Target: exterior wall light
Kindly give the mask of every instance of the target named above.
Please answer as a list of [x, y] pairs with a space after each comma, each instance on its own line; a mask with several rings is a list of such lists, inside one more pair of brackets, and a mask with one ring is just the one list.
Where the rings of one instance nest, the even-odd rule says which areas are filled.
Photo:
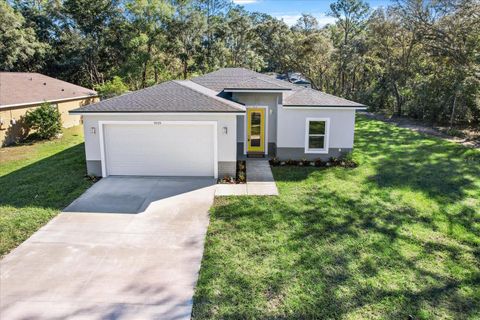
[[90, 131], [92, 135], [93, 134], [96, 134], [96, 128], [95, 127], [91, 127]]
[[222, 128], [223, 130], [223, 134], [227, 135], [228, 133], [228, 127], [224, 127]]

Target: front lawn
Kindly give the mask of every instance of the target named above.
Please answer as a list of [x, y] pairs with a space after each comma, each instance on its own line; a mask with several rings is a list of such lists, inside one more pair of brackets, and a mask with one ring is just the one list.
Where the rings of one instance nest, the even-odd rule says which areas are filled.
[[55, 140], [11, 147], [0, 148], [0, 256], [4, 255], [17, 246], [57, 214], [72, 201], [86, 190], [93, 183], [84, 177], [85, 173], [85, 162], [82, 127], [80, 126], [64, 130], [64, 134], [62, 138]]
[[480, 152], [438, 139], [421, 135], [381, 122], [359, 118], [357, 124], [354, 158], [361, 164], [357, 169], [276, 167], [273, 171], [280, 191], [280, 197], [239, 197], [217, 198], [211, 216], [202, 265], [194, 299], [193, 319], [408, 319], [410, 315], [415, 319], [480, 319]]

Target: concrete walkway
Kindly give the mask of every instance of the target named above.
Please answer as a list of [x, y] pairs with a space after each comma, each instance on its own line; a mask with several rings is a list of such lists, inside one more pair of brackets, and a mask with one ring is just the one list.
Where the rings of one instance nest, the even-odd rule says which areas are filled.
[[247, 182], [274, 182], [273, 176], [268, 159], [262, 159], [255, 158], [251, 159], [246, 159], [246, 168]]
[[108, 177], [98, 182], [63, 212], [0, 261], [0, 319], [190, 319], [193, 295], [203, 253], [204, 240], [208, 223], [208, 211], [213, 202], [215, 187], [213, 179], [177, 178]]
[[269, 163], [268, 159], [261, 159], [255, 158], [246, 160], [246, 170], [247, 184], [221, 184], [217, 185], [215, 196], [228, 196], [251, 195], [260, 195], [264, 196], [269, 195], [278, 195], [278, 191]]

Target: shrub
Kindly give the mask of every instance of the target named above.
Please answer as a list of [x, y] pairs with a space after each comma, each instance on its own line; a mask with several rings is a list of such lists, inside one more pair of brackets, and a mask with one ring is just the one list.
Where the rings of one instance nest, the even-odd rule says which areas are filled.
[[279, 159], [276, 157], [273, 158], [269, 160], [270, 165], [274, 166], [278, 166], [280, 163]]
[[246, 177], [245, 172], [240, 172], [238, 175], [238, 182], [241, 183], [245, 183], [246, 181]]
[[39, 107], [31, 111], [28, 111], [25, 117], [25, 122], [27, 126], [31, 129], [35, 130], [34, 136], [40, 139], [49, 139], [54, 137], [61, 132], [61, 115], [56, 107], [48, 103], [44, 103]]
[[304, 159], [298, 160], [294, 160], [290, 159], [285, 161], [281, 161], [277, 158], [273, 158], [269, 160], [271, 166], [299, 166], [322, 167], [331, 167], [335, 166], [349, 168], [354, 168], [358, 166], [358, 164], [351, 153], [349, 153], [344, 156], [339, 158], [332, 157], [327, 161], [322, 161], [321, 159], [311, 160]]

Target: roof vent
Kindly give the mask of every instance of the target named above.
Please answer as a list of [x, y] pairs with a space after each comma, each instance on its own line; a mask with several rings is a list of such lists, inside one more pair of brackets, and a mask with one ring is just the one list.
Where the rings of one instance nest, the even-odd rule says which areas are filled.
[[46, 85], [46, 82], [44, 82], [43, 85]]
[[63, 88], [61, 90], [62, 92], [65, 91]]

